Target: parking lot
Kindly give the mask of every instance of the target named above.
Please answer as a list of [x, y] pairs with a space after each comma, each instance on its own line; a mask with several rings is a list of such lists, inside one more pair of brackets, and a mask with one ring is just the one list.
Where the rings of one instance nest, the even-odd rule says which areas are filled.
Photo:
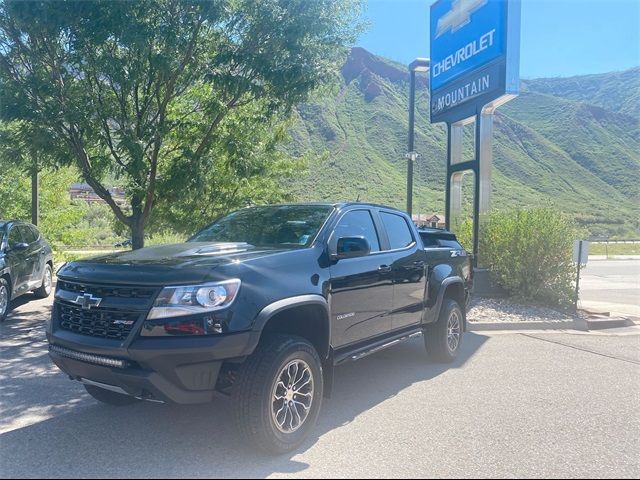
[[230, 419], [230, 405], [225, 400], [209, 405], [182, 407], [144, 403], [124, 408], [106, 407], [92, 400], [78, 383], [71, 382], [49, 363], [43, 325], [49, 309], [49, 301], [30, 301], [27, 295], [0, 329], [1, 339], [0, 377], [1, 399], [0, 440], [0, 473], [2, 477], [298, 477], [422, 477], [426, 476], [477, 477], [533, 476], [540, 477], [638, 477], [640, 473], [640, 339], [636, 327], [602, 333], [583, 334], [538, 332], [530, 334], [509, 333], [467, 334], [461, 358], [453, 365], [444, 367], [428, 363], [420, 338], [338, 369], [333, 397], [325, 403], [315, 435], [295, 454], [272, 458], [253, 452], [239, 442]]

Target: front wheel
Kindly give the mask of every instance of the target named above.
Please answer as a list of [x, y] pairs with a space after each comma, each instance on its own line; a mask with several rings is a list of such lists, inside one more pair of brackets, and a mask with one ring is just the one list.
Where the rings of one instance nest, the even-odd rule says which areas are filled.
[[280, 454], [288, 452], [300, 446], [313, 429], [320, 411], [323, 394], [323, 380], [321, 362], [314, 347], [303, 338], [283, 335], [273, 335], [264, 339], [253, 354], [241, 365], [232, 393], [236, 422], [241, 435], [255, 447], [273, 454]]
[[441, 309], [439, 317], [436, 323], [428, 325], [425, 330], [425, 343], [427, 351], [430, 357], [437, 362], [444, 363], [450, 363], [456, 359], [459, 351], [462, 339], [464, 320], [463, 312], [457, 302], [451, 299], [445, 299]]
[[4, 278], [0, 278], [0, 322], [4, 321], [9, 311], [11, 296], [8, 282]]

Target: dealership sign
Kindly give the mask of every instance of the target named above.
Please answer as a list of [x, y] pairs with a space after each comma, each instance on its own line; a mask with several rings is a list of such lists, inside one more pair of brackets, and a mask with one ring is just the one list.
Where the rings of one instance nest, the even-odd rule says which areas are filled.
[[485, 105], [492, 103], [499, 104], [517, 94], [519, 87], [519, 41], [520, 5], [519, 0], [438, 0], [431, 7], [431, 59], [430, 78], [431, 100], [431, 122], [456, 122], [474, 115]]

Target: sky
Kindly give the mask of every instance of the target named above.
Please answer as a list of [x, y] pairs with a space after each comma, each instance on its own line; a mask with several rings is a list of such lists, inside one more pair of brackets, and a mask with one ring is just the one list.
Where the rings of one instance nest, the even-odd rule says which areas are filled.
[[[529, 78], [567, 76], [623, 70], [640, 65], [640, 0], [521, 0], [521, 78]], [[365, 0], [364, 19], [369, 25], [356, 44], [376, 54], [407, 64], [417, 57], [429, 57], [429, 7], [436, 0]]]

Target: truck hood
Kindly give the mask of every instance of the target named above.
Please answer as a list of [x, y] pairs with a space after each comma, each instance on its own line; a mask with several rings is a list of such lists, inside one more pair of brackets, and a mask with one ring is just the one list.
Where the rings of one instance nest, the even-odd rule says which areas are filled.
[[154, 246], [132, 251], [120, 252], [71, 262], [58, 271], [58, 276], [67, 280], [97, 283], [164, 285], [180, 283], [195, 283], [208, 280], [212, 270], [221, 265], [244, 263], [254, 259], [289, 251], [282, 248], [258, 248], [246, 243], [228, 243], [188, 242], [188, 243]]

